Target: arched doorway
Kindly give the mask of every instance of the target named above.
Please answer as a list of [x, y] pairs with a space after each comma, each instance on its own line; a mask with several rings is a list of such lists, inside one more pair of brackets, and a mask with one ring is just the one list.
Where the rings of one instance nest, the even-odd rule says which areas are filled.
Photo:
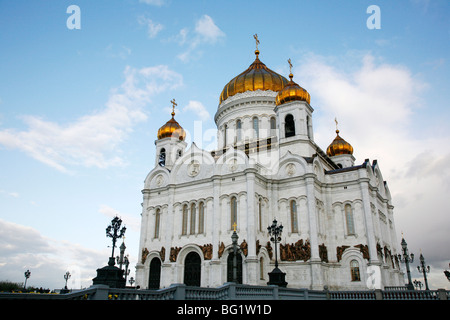
[[154, 257], [151, 261], [150, 266], [149, 277], [149, 281], [148, 288], [151, 289], [159, 289], [160, 285], [161, 267], [161, 263], [160, 259]]
[[[227, 259], [227, 281], [232, 283], [233, 279], [233, 264], [234, 252], [230, 252]], [[237, 264], [237, 283], [242, 284], [242, 258], [241, 254], [238, 253], [236, 256]]]
[[184, 284], [188, 286], [200, 286], [201, 281], [201, 259], [199, 255], [195, 252], [191, 252], [186, 256], [185, 260], [184, 279]]

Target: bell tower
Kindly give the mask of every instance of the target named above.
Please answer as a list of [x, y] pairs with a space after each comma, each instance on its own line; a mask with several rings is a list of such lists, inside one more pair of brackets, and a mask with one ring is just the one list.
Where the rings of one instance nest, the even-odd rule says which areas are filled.
[[175, 99], [171, 100], [173, 110], [171, 114], [172, 118], [158, 130], [157, 139], [155, 142], [156, 148], [155, 167], [158, 166], [166, 167], [170, 170], [177, 159], [182, 156], [184, 152], [187, 145], [185, 141], [186, 133], [185, 131], [174, 118], [175, 114], [175, 106], [177, 106]]
[[310, 156], [316, 152], [313, 146], [312, 114], [313, 109], [310, 105], [310, 94], [303, 88], [293, 81], [292, 66], [291, 60], [289, 59], [290, 72], [289, 76], [290, 80], [283, 89], [279, 91], [276, 97], [276, 106], [274, 110], [277, 117], [277, 122], [279, 142], [281, 155], [288, 151], [304, 156]]

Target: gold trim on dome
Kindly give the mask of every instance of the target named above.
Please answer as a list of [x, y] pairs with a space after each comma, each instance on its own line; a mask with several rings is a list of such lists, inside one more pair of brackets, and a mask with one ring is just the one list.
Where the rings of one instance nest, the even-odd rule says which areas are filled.
[[353, 153], [353, 147], [347, 142], [339, 136], [339, 131], [340, 130], [336, 129], [336, 133], [337, 135], [333, 142], [328, 146], [327, 151], [327, 155], [330, 157], [339, 155], [348, 154], [352, 155]]
[[172, 107], [172, 114], [171, 112], [172, 117], [167, 123], [160, 128], [159, 129], [157, 135], [158, 140], [163, 139], [168, 137], [172, 137], [177, 138], [182, 141], [184, 140], [186, 136], [186, 132], [185, 131], [174, 118], [175, 114], [175, 109], [176, 103], [174, 98], [172, 101], [171, 99]]
[[293, 81], [292, 66], [291, 59], [288, 59], [288, 63], [290, 68], [290, 72], [289, 76], [290, 80], [282, 90], [277, 94], [276, 99], [276, 105], [278, 106], [285, 103], [293, 101], [306, 101], [310, 105], [310, 94], [296, 83]]
[[[255, 52], [256, 57], [254, 62], [243, 72], [231, 80], [223, 89], [220, 96], [220, 104], [228, 98], [242, 92], [250, 91], [263, 90], [263, 91], [270, 90], [276, 92], [280, 91], [289, 82], [286, 78], [271, 70], [262, 62], [259, 59], [259, 50], [257, 48]], [[259, 43], [255, 34], [255, 40]]]

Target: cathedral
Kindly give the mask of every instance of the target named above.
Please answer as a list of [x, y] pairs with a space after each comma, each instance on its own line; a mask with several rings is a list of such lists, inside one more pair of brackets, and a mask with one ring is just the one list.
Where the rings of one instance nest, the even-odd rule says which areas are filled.
[[[355, 162], [352, 145], [342, 138], [336, 125], [336, 137], [324, 151], [314, 142], [313, 108], [310, 104], [310, 94], [294, 81], [290, 60], [291, 71], [288, 79], [268, 68], [259, 58], [258, 41], [256, 37], [257, 43], [254, 60], [247, 69], [229, 81], [222, 90], [214, 119], [217, 126], [217, 150], [207, 151], [185, 142], [186, 132], [175, 118], [175, 113], [157, 132], [154, 168], [148, 173], [144, 183], [138, 263], [136, 267], [136, 285], [143, 289], [165, 288], [176, 283], [183, 283], [189, 286], [217, 287], [231, 281], [252, 285], [267, 285], [276, 261], [284, 274], [288, 287], [321, 290], [326, 286], [329, 290], [363, 290], [404, 285], [403, 273], [399, 267], [397, 241], [390, 191], [376, 160]], [[284, 227], [278, 243], [271, 242], [267, 229], [275, 219]], [[236, 260], [232, 240], [234, 231], [238, 237]]]

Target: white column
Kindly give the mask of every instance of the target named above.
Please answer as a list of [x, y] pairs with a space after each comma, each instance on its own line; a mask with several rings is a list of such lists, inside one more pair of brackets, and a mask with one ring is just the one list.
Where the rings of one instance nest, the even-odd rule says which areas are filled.
[[318, 231], [316, 211], [316, 201], [314, 189], [314, 179], [311, 177], [306, 178], [307, 188], [308, 211], [309, 223], [309, 230], [311, 249], [311, 260], [320, 260], [318, 246]]
[[210, 262], [210, 270], [209, 277], [211, 286], [218, 286], [223, 283], [221, 267], [220, 262], [218, 255], [219, 245], [219, 235], [221, 223], [221, 217], [220, 194], [220, 184], [221, 182], [219, 176], [213, 176], [213, 199], [211, 207], [211, 211], [210, 220], [208, 216], [208, 227], [207, 233], [211, 232], [211, 236], [213, 248], [213, 253], [212, 258]]
[[258, 284], [259, 277], [258, 276], [258, 260], [256, 254], [256, 237], [255, 230], [257, 226], [256, 223], [255, 198], [255, 177], [256, 169], [250, 168], [245, 171], [246, 175], [247, 185], [247, 201], [246, 224], [247, 237], [246, 241], [248, 245], [248, 254], [246, 259], [247, 265], [247, 282], [254, 285]]
[[370, 258], [370, 263], [380, 264], [377, 254], [375, 237], [374, 232], [374, 228], [371, 210], [370, 202], [370, 198], [368, 190], [369, 188], [368, 181], [362, 181], [360, 184], [362, 195], [363, 202], [364, 214], [366, 229], [366, 235]]
[[311, 257], [310, 261], [311, 267], [311, 289], [315, 290], [319, 290], [323, 289], [323, 278], [321, 268], [321, 261], [319, 256], [318, 241], [318, 227], [317, 223], [316, 202], [315, 194], [314, 189], [314, 177], [306, 177], [307, 189], [308, 210], [309, 222], [309, 228], [311, 251]]

